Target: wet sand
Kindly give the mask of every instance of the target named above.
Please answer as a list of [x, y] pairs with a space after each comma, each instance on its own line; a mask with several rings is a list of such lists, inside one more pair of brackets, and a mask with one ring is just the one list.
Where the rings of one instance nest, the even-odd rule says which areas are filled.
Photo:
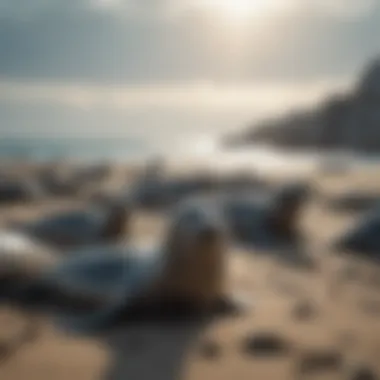
[[[285, 263], [274, 256], [259, 255], [254, 251], [231, 249], [228, 286], [231, 291], [245, 294], [254, 302], [248, 313], [240, 316], [176, 325], [119, 326], [96, 337], [74, 336], [61, 331], [43, 316], [29, 314], [4, 306], [0, 309], [0, 379], [13, 380], [70, 380], [74, 379], [89, 380], [145, 380], [268, 379], [349, 379], [350, 369], [354, 364], [365, 365], [380, 374], [380, 286], [369, 281], [369, 275], [377, 275], [376, 268], [332, 255], [328, 248], [330, 241], [354, 221], [356, 216], [349, 212], [337, 212], [326, 207], [318, 194], [332, 194], [352, 188], [361, 191], [380, 191], [379, 170], [363, 171], [359, 174], [350, 173], [334, 178], [323, 178], [320, 174], [311, 176], [318, 193], [307, 207], [300, 223], [306, 237], [305, 252], [313, 257], [315, 264], [313, 268], [300, 266], [291, 261]], [[44, 213], [82, 204], [86, 199], [48, 199], [34, 203], [2, 207], [0, 221], [32, 219]], [[133, 236], [140, 241], [159, 239], [165, 229], [165, 220], [158, 215], [141, 213], [134, 219]], [[257, 334], [276, 335], [286, 343], [286, 349], [253, 350], [246, 347], [245, 340]], [[113, 181], [115, 186], [121, 171], [115, 171]], [[321, 352], [330, 357], [321, 359]], [[350, 271], [344, 270], [350, 264]]]

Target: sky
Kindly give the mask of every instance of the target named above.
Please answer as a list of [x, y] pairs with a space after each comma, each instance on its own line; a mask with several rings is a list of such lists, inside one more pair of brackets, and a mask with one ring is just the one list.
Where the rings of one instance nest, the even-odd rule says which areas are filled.
[[158, 134], [162, 127], [168, 134], [186, 128], [203, 130], [209, 124], [215, 132], [219, 128], [237, 128], [243, 123], [267, 113], [317, 99], [322, 95], [354, 81], [366, 66], [380, 51], [380, 0], [244, 0], [0, 0], [0, 134], [47, 132], [71, 131], [78, 134], [78, 125], [88, 133], [94, 128], [105, 133], [141, 133], [147, 129]]

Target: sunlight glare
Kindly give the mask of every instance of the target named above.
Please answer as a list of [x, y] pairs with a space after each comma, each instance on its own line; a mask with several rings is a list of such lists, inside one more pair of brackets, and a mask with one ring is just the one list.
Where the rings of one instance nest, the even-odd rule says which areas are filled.
[[220, 13], [224, 18], [242, 22], [248, 20], [250, 17], [259, 15], [266, 11], [273, 6], [275, 2], [278, 2], [278, 0], [201, 0], [203, 6], [208, 8], [210, 11]]

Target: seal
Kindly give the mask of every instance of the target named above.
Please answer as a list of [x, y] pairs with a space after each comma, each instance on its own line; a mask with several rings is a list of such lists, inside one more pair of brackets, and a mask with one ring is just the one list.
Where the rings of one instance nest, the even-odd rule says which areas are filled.
[[278, 234], [289, 235], [295, 232], [297, 224], [302, 208], [306, 201], [310, 197], [311, 191], [308, 185], [298, 182], [285, 185], [275, 194], [269, 208], [269, 224]]
[[63, 323], [75, 329], [97, 329], [117, 320], [129, 321], [189, 317], [189, 315], [229, 311], [229, 304], [225, 295], [226, 271], [227, 235], [221, 223], [222, 219], [214, 218], [205, 210], [194, 208], [185, 208], [174, 215], [166, 238], [160, 247], [143, 251], [129, 244], [125, 245], [118, 244], [93, 247], [73, 254], [41, 278], [40, 289], [45, 288], [44, 293], [55, 299], [76, 299], [90, 306], [86, 313], [80, 313], [75, 308]]
[[31, 223], [13, 227], [55, 249], [73, 249], [90, 245], [115, 241], [122, 239], [126, 235], [128, 235], [128, 231], [131, 214], [131, 206], [125, 203], [116, 202], [99, 207], [89, 207], [89, 209], [68, 211], [54, 214], [48, 216]]
[[[228, 233], [231, 234], [231, 239], [240, 244], [267, 249], [277, 248], [296, 241], [299, 235], [298, 226], [301, 211], [309, 194], [309, 190], [307, 186], [298, 182], [297, 184], [288, 184], [275, 191], [269, 192], [245, 190], [229, 192], [223, 191], [211, 194], [207, 193], [199, 194], [191, 198], [192, 202], [197, 204], [199, 208], [206, 210], [212, 208], [217, 209], [228, 227]], [[187, 199], [187, 204], [191, 201]]]
[[196, 310], [211, 310], [224, 296], [227, 266], [226, 262], [227, 244], [227, 230], [220, 215], [209, 210], [200, 208], [193, 205], [184, 205], [177, 213], [173, 219], [165, 246], [165, 270], [162, 276], [152, 286], [148, 293], [149, 302], [161, 304], [174, 304], [183, 305], [187, 308], [192, 308]]
[[230, 236], [227, 222], [220, 210], [212, 204], [207, 207], [191, 200], [184, 202], [174, 211], [165, 242], [162, 248], [162, 269], [160, 275], [124, 310], [123, 320], [142, 320], [154, 318], [158, 319], [162, 318], [171, 320], [202, 316], [230, 315], [239, 313], [247, 309], [248, 304], [246, 300], [240, 299], [227, 292], [227, 275], [228, 265], [227, 258]]
[[20, 202], [28, 202], [42, 199], [45, 195], [43, 189], [38, 182], [31, 179], [27, 180], [15, 179], [5, 177], [0, 179], [0, 203], [5, 204], [10, 204]]

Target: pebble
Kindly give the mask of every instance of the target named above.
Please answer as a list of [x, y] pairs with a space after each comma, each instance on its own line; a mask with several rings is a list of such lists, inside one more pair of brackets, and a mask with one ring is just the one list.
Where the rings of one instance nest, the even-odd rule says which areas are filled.
[[290, 352], [293, 346], [285, 339], [279, 335], [273, 332], [262, 332], [260, 333], [251, 333], [244, 339], [242, 347], [244, 352], [247, 354], [257, 356], [273, 356], [284, 355]]
[[360, 367], [362, 368], [358, 368], [351, 373], [348, 378], [348, 380], [377, 380], [378, 378], [370, 368], [366, 367]]
[[299, 371], [304, 374], [307, 373], [318, 373], [328, 371], [336, 371], [341, 369], [343, 364], [343, 355], [339, 351], [327, 349], [323, 350], [310, 351], [303, 354], [300, 361], [299, 366]]

